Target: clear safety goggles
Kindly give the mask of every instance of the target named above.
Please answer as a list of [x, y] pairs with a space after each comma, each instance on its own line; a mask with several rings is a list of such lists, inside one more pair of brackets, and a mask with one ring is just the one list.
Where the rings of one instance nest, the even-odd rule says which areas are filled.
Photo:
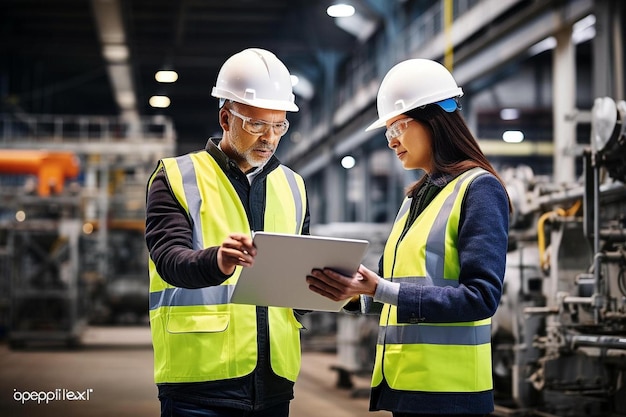
[[227, 109], [231, 114], [241, 119], [243, 123], [242, 128], [247, 132], [251, 134], [260, 136], [266, 134], [269, 130], [271, 128], [274, 134], [278, 136], [283, 136], [287, 131], [289, 127], [289, 122], [285, 119], [284, 121], [277, 123], [272, 123], [260, 120], [253, 119], [249, 117], [242, 115], [231, 109]]
[[414, 119], [406, 117], [408, 118], [401, 119], [391, 124], [387, 129], [385, 133], [388, 143], [403, 134], [407, 128], [408, 123], [414, 120]]

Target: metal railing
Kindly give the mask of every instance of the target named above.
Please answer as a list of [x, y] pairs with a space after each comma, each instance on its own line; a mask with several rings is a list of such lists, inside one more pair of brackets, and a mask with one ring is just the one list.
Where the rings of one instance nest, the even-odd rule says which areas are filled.
[[95, 144], [101, 146], [108, 143], [143, 143], [147, 141], [159, 143], [168, 146], [174, 146], [176, 137], [172, 120], [163, 116], [145, 117], [139, 118], [135, 121], [127, 121], [115, 116], [87, 116], [53, 115], [37, 114], [39, 115], [0, 115], [0, 147], [7, 148], [30, 148], [34, 146], [49, 148], [65, 148], [75, 146]]

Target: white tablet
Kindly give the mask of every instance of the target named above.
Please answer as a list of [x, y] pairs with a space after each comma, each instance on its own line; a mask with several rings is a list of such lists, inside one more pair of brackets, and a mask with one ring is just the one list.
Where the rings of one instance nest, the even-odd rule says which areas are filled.
[[340, 311], [349, 300], [336, 302], [311, 291], [305, 281], [312, 269], [328, 267], [348, 275], [353, 275], [357, 270], [364, 256], [369, 243], [365, 240], [318, 236], [285, 234], [264, 232], [256, 232], [253, 237], [257, 252], [254, 267], [243, 268], [231, 298], [231, 303], [269, 306], [290, 307], [296, 309], [323, 311]]

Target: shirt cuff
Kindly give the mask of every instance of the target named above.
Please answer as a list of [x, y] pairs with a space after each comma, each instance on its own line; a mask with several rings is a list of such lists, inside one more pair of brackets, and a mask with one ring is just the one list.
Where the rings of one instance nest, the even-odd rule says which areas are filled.
[[380, 302], [393, 305], [398, 305], [398, 299], [400, 284], [395, 282], [392, 282], [382, 278], [381, 277], [378, 281], [377, 287], [374, 296], [374, 301]]

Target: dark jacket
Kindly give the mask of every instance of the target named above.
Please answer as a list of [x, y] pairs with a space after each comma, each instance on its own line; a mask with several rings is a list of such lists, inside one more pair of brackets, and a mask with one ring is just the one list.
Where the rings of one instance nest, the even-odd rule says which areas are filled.
[[[221, 273], [217, 264], [217, 247], [211, 247], [200, 251], [192, 250], [192, 229], [187, 215], [174, 196], [163, 171], [157, 172], [147, 194], [146, 222], [146, 243], [160, 276], [171, 285], [184, 288], [197, 288], [218, 285], [229, 277]], [[246, 410], [263, 409], [293, 399], [293, 382], [273, 374], [268, 357], [269, 350], [268, 319], [266, 307], [257, 307], [258, 363], [254, 373], [241, 378], [209, 382], [190, 383], [158, 384], [159, 397], [166, 397], [195, 404], [237, 408]], [[280, 163], [274, 155], [250, 184], [245, 174], [217, 146], [219, 139], [210, 138], [205, 150], [215, 159], [234, 187], [246, 211], [252, 231], [264, 231], [265, 191], [267, 174], [278, 167]], [[307, 205], [302, 234], [309, 234], [310, 219]]]

